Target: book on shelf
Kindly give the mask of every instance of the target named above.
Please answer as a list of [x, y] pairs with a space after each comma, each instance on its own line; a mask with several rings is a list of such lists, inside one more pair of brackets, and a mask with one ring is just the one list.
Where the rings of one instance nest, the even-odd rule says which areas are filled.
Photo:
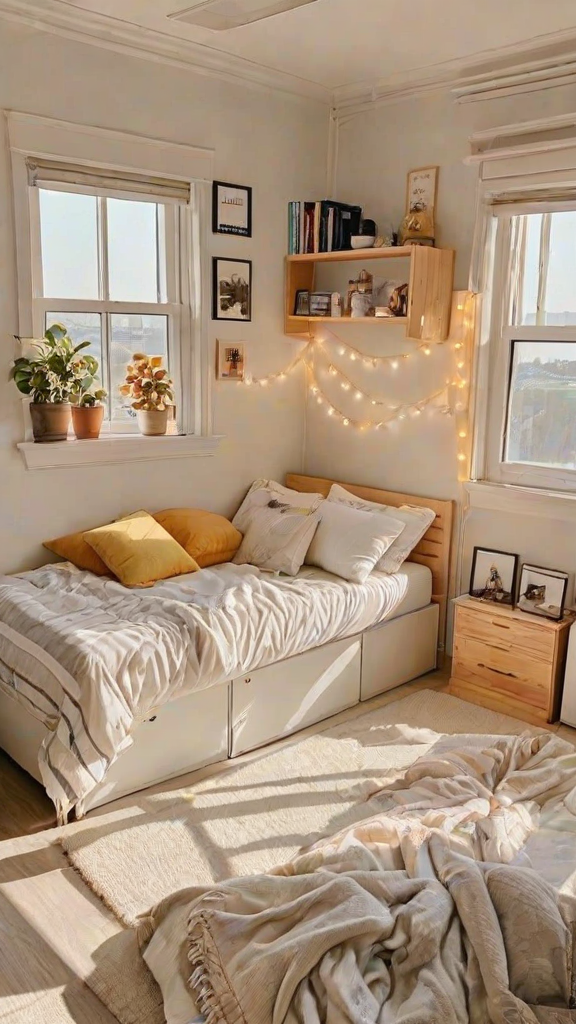
[[288, 249], [290, 255], [324, 253], [336, 251], [347, 251], [351, 249], [351, 236], [359, 234], [362, 215], [361, 207], [329, 200], [321, 201], [294, 201], [289, 203], [289, 226]]

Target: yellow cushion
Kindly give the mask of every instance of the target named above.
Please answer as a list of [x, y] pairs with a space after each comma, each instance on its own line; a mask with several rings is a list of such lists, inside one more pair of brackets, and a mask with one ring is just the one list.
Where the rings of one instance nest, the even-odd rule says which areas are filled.
[[77, 532], [49, 541], [44, 542], [43, 546], [48, 550], [56, 554], [75, 565], [78, 569], [87, 570], [99, 576], [112, 575], [108, 567], [84, 539], [84, 532]]
[[239, 548], [242, 540], [242, 535], [225, 517], [211, 512], [198, 509], [174, 508], [155, 513], [154, 518], [188, 553], [203, 568], [213, 565], [231, 561]]
[[196, 571], [200, 568], [197, 563], [148, 512], [140, 511], [109, 525], [84, 533], [84, 539], [125, 586], [146, 586], [160, 580]]

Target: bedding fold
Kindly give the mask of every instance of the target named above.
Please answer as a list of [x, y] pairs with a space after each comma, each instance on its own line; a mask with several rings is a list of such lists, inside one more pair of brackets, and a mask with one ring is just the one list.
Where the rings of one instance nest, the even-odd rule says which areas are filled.
[[362, 586], [317, 571], [305, 570], [302, 576], [288, 580], [263, 573], [251, 566], [224, 565], [168, 580], [144, 590], [127, 588], [118, 582], [82, 571], [65, 562], [0, 580], [0, 689], [21, 703], [47, 727], [47, 734], [38, 758], [42, 779], [62, 822], [73, 807], [81, 816], [84, 799], [104, 778], [111, 764], [130, 745], [132, 730], [159, 706], [192, 692], [234, 679], [243, 673], [361, 631], [387, 618], [401, 603], [408, 589], [408, 575], [373, 574]]

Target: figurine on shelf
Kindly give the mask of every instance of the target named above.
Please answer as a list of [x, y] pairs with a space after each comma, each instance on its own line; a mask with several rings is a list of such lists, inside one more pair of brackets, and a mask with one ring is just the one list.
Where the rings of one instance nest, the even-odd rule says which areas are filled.
[[380, 318], [391, 317], [404, 317], [407, 315], [408, 293], [408, 284], [391, 281], [385, 281], [374, 293], [375, 311], [375, 315]]
[[425, 208], [423, 211], [412, 210], [408, 213], [402, 222], [400, 229], [400, 245], [417, 245], [434, 246], [434, 223], [433, 214]]
[[[364, 269], [360, 272], [359, 277], [355, 280], [350, 280], [348, 288], [346, 309], [347, 315], [357, 317], [369, 315], [368, 313], [359, 311], [360, 309], [364, 310], [373, 307], [373, 275]], [[362, 300], [353, 304], [353, 300], [356, 295], [361, 296]]]

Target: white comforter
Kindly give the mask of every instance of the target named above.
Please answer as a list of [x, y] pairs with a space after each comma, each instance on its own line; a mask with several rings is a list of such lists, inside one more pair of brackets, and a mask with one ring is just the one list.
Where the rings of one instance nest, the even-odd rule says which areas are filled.
[[390, 615], [403, 599], [409, 582], [405, 573], [391, 576], [375, 573], [361, 586], [310, 569], [295, 579], [277, 578], [249, 566], [225, 565], [138, 590], [78, 570], [66, 562], [12, 577], [0, 577], [0, 685], [46, 724], [49, 730], [40, 752], [39, 763], [44, 784], [63, 821], [73, 806], [81, 813], [83, 798], [101, 781], [117, 756], [130, 744], [132, 729], [158, 706], [190, 692], [221, 683], [248, 671], [344, 636], [360, 632]]

